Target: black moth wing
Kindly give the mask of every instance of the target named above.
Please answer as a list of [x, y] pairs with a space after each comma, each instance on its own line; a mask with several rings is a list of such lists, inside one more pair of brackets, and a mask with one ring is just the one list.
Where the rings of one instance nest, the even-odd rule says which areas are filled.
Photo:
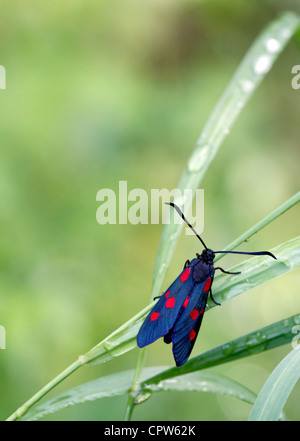
[[189, 303], [176, 322], [171, 335], [171, 339], [173, 343], [173, 355], [177, 366], [183, 365], [188, 359], [193, 348], [202, 322], [206, 306], [209, 290], [204, 291], [205, 282], [201, 283], [196, 283], [192, 292]]
[[150, 344], [159, 338], [164, 336], [173, 328], [176, 321], [181, 313], [192, 293], [196, 282], [194, 280], [192, 276], [194, 267], [198, 260], [194, 258], [191, 263], [184, 269], [178, 277], [163, 294], [148, 315], [140, 329], [137, 336], [137, 344], [140, 348]]

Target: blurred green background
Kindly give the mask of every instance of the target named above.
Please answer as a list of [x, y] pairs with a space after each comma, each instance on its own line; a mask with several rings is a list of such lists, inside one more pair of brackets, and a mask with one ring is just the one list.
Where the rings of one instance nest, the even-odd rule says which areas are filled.
[[[118, 190], [119, 180], [128, 180], [128, 189], [175, 188], [203, 126], [243, 56], [261, 29], [280, 12], [288, 9], [300, 13], [299, 1], [197, 1], [81, 0], [48, 2], [12, 0], [1, 5], [0, 64], [6, 67], [6, 90], [1, 90], [0, 149], [1, 232], [0, 237], [0, 324], [6, 327], [6, 350], [0, 350], [0, 419], [5, 418], [68, 365], [148, 304], [161, 225], [99, 225], [96, 221], [96, 192], [103, 187]], [[201, 186], [205, 191], [205, 221], [204, 240], [213, 248], [222, 248], [296, 192], [299, 188], [299, 91], [291, 87], [291, 70], [300, 60], [299, 48], [293, 40], [288, 46], [249, 103], [212, 164]], [[193, 354], [299, 312], [299, 273], [292, 272], [212, 310], [206, 317]], [[206, 393], [170, 393], [160, 393], [135, 410], [134, 418], [146, 420], [186, 420], [247, 419], [251, 407], [233, 398], [219, 397]], [[292, 349], [286, 346], [213, 369], [241, 382], [257, 393], [276, 364]], [[299, 208], [295, 207], [247, 242], [245, 250], [268, 249], [299, 234]], [[127, 397], [119, 397], [77, 406], [54, 415], [53, 419], [119, 420], [123, 418]], [[56, 389], [49, 397], [81, 383], [103, 375], [134, 367], [138, 353], [137, 349], [104, 365], [82, 368]], [[193, 236], [181, 236], [165, 282], [165, 288], [178, 273], [187, 258], [192, 258], [199, 249], [199, 243]], [[158, 341], [148, 349], [146, 360], [148, 365], [173, 365], [171, 348]], [[299, 384], [292, 393], [286, 407], [287, 418], [299, 419]], [[221, 264], [227, 269], [242, 256], [227, 256]]]

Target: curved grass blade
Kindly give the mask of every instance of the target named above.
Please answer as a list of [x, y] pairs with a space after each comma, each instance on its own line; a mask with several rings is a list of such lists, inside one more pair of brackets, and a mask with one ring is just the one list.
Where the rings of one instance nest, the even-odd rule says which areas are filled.
[[28, 412], [28, 410], [50, 391], [74, 372], [87, 362], [91, 362], [99, 356], [100, 364], [122, 354], [136, 347], [136, 335], [144, 317], [152, 306], [150, 305], [140, 312], [93, 348], [84, 355], [80, 355], [77, 360], [60, 373], [35, 394], [7, 418], [7, 421], [13, 421], [19, 419]]
[[[219, 275], [214, 280], [213, 289], [215, 299], [221, 303], [266, 282], [279, 276], [300, 266], [300, 235], [272, 249], [272, 253], [277, 257], [277, 261], [267, 256], [255, 256], [235, 266], [233, 271], [241, 271], [240, 275]], [[210, 299], [209, 306], [214, 307], [215, 305]]]
[[[295, 205], [300, 201], [300, 191], [299, 191], [272, 212], [270, 213], [260, 221], [252, 227], [231, 243], [226, 247], [225, 246], [224, 251], [229, 251], [233, 250], [242, 243], [247, 240], [259, 231], [270, 223]], [[222, 258], [226, 254], [220, 254], [215, 258], [215, 262]]]
[[[202, 133], [180, 181], [179, 189], [190, 188], [195, 192], [210, 163], [216, 154], [223, 140], [232, 126], [240, 112], [273, 64], [277, 57], [284, 48], [299, 26], [299, 17], [292, 13], [284, 13], [261, 33], [245, 57], [211, 116]], [[12, 420], [19, 418], [27, 412], [29, 408], [58, 384], [85, 363], [98, 359], [105, 361], [134, 347], [132, 336], [135, 332], [132, 328], [151, 307], [150, 306], [137, 315], [102, 342], [63, 371], [8, 418]], [[176, 225], [176, 230], [172, 231], [174, 226], [170, 224], [164, 228], [159, 248], [153, 279], [153, 284], [151, 298], [159, 293], [169, 263], [174, 251], [182, 225]], [[137, 367], [134, 381], [137, 385], [142, 367], [141, 360]], [[271, 40], [276, 42], [276, 50], [270, 48], [268, 44]], [[186, 202], [185, 207], [187, 212], [192, 200]], [[182, 205], [179, 200], [174, 200], [177, 205]]]
[[278, 364], [265, 383], [258, 396], [251, 411], [249, 418], [249, 421], [277, 421], [280, 417], [283, 408], [292, 390], [300, 376], [300, 346], [298, 345]]
[[142, 389], [148, 387], [147, 382], [151, 384], [159, 384], [161, 381], [214, 366], [229, 362], [268, 350], [291, 342], [294, 336], [293, 331], [293, 327], [300, 324], [300, 313], [262, 328], [230, 341], [216, 347], [197, 356], [190, 359], [187, 363], [180, 367], [172, 367], [140, 384]]
[[[179, 193], [173, 202], [181, 208], [184, 204], [184, 210], [187, 214], [193, 199], [184, 200], [182, 196], [184, 189], [191, 189], [193, 195], [198, 187], [207, 169], [217, 153], [223, 141], [229, 132], [240, 113], [273, 65], [277, 58], [298, 28], [300, 23], [299, 16], [290, 12], [286, 12], [270, 23], [261, 33], [254, 42], [245, 56], [220, 99], [206, 124], [184, 171], [178, 186]], [[160, 294], [162, 283], [177, 243], [183, 223], [178, 224], [172, 223], [166, 223], [163, 228], [158, 250], [153, 279], [151, 299]]]
[[[273, 279], [300, 266], [300, 236], [299, 236], [272, 249], [271, 252], [276, 255], [278, 260], [274, 260], [268, 256], [255, 256], [235, 266], [230, 270], [242, 272], [238, 275], [227, 275], [223, 274], [215, 278], [213, 289], [215, 299], [221, 301], [221, 303]], [[157, 301], [150, 303], [146, 308], [84, 355], [81, 356], [82, 362], [92, 364], [99, 363], [103, 363], [128, 351], [136, 347], [136, 335], [145, 317]], [[208, 301], [209, 309], [215, 306], [214, 302]]]
[[[103, 377], [97, 379], [83, 384], [77, 387], [71, 389], [57, 396], [30, 410], [25, 416], [20, 418], [21, 421], [36, 420], [41, 419], [47, 415], [51, 414], [71, 406], [89, 401], [93, 401], [98, 399], [120, 395], [127, 393], [131, 385], [133, 374], [133, 370], [129, 370]], [[143, 373], [142, 377], [145, 379], [160, 372], [166, 368], [162, 366], [160, 367], [146, 368]]]
[[[71, 406], [104, 398], [127, 394], [131, 385], [134, 370], [129, 370], [100, 378], [86, 383], [71, 389], [47, 401], [31, 410], [20, 420], [25, 421], [30, 421], [37, 420]], [[256, 398], [255, 394], [247, 388], [235, 381], [220, 375], [204, 372], [196, 372], [171, 379], [167, 379], [157, 384], [151, 384], [147, 383], [147, 389], [137, 398], [138, 403], [146, 401], [153, 393], [164, 391], [184, 391], [207, 392], [235, 397], [248, 403], [253, 404]], [[166, 367], [158, 367], [146, 368], [143, 372], [141, 380], [147, 382], [147, 378], [153, 376], [166, 369]]]
[[[198, 140], [182, 176], [178, 186], [179, 191], [172, 201], [180, 207], [184, 205], [186, 214], [191, 206], [193, 196], [201, 181], [207, 169], [217, 153], [223, 141], [230, 131], [239, 114], [263, 79], [298, 28], [300, 21], [296, 14], [286, 12], [270, 23], [262, 32], [254, 42], [238, 68], [207, 122]], [[162, 284], [175, 249], [183, 223], [178, 224], [167, 222], [164, 226], [160, 241], [154, 271], [150, 300], [160, 294]], [[142, 349], [139, 354], [132, 386], [132, 391], [138, 387], [139, 379], [142, 370], [144, 349]], [[129, 396], [125, 419], [130, 419], [133, 408], [133, 399]], [[192, 190], [189, 199], [185, 200], [182, 196], [184, 189]]]
[[205, 372], [195, 372], [169, 379], [165, 379], [158, 383], [150, 383], [145, 380], [143, 389], [150, 392], [165, 391], [186, 391], [209, 392], [224, 395], [232, 396], [248, 403], [253, 403], [256, 397], [254, 393], [244, 386], [237, 382], [224, 376], [217, 374]]
[[[231, 298], [245, 291], [263, 283], [300, 266], [300, 249], [299, 244], [300, 238], [298, 237], [276, 247], [271, 250], [280, 260], [275, 261], [267, 256], [260, 256], [254, 257], [235, 267], [237, 269], [241, 269], [245, 273], [235, 276], [223, 275], [216, 278], [214, 287], [214, 297], [223, 301]], [[103, 363], [113, 358], [121, 355], [136, 347], [136, 335], [145, 317], [155, 303], [153, 302], [111, 334], [105, 339], [81, 357], [52, 380], [32, 397], [28, 401], [9, 417], [11, 421], [19, 418], [25, 414], [34, 404], [44, 396], [58, 384], [80, 367], [85, 364]], [[215, 304], [210, 304], [211, 308]]]

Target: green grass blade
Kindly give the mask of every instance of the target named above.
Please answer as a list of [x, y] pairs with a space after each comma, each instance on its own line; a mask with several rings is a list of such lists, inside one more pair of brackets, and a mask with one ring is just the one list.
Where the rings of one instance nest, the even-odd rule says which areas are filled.
[[168, 391], [185, 391], [208, 392], [224, 395], [232, 396], [248, 403], [254, 403], [256, 396], [254, 393], [244, 386], [233, 380], [221, 375], [207, 372], [195, 372], [186, 375], [174, 377], [171, 379], [167, 379], [163, 380], [158, 383], [152, 383], [146, 380], [143, 383], [148, 385], [142, 389], [147, 392]]
[[[259, 231], [277, 218], [295, 205], [300, 201], [300, 191], [299, 191], [272, 212], [270, 213], [260, 221], [244, 233], [225, 248], [224, 247], [224, 251], [230, 251], [234, 249], [242, 243], [247, 240]], [[215, 262], [224, 256], [226, 254], [220, 254], [215, 258]]]
[[298, 346], [290, 352], [278, 365], [271, 374], [261, 390], [255, 402], [249, 417], [249, 421], [277, 421], [280, 417], [283, 408], [287, 399], [300, 376], [300, 346]]
[[255, 354], [292, 342], [294, 335], [292, 331], [293, 327], [300, 324], [300, 313], [290, 317], [254, 331], [231, 341], [225, 343], [190, 359], [187, 363], [180, 367], [173, 367], [147, 380], [140, 387], [147, 389], [148, 384], [157, 384], [164, 380], [197, 371], [229, 362]]
[[[83, 384], [77, 387], [71, 389], [51, 399], [28, 411], [25, 416], [20, 418], [21, 421], [36, 420], [40, 419], [48, 415], [54, 413], [71, 406], [89, 401], [93, 401], [98, 399], [120, 395], [127, 393], [131, 385], [133, 374], [133, 370], [129, 370], [103, 377], [97, 379]], [[142, 378], [145, 379], [160, 372], [166, 368], [162, 366], [160, 367], [146, 368], [143, 373]]]
[[[255, 225], [227, 247], [224, 251], [228, 251], [234, 249], [241, 243], [253, 235], [278, 217], [299, 202], [300, 196], [300, 192], [298, 192]], [[133, 389], [138, 389], [139, 377], [142, 371], [143, 359], [143, 349], [139, 355], [133, 383]], [[222, 277], [223, 286], [222, 293], [222, 297], [226, 299], [226, 290], [228, 293], [229, 287], [226, 278]], [[133, 408], [133, 398], [129, 397], [130, 406], [129, 404], [127, 407], [126, 419], [130, 419]], [[261, 266], [261, 258], [256, 259], [258, 268], [263, 272], [263, 266]], [[239, 285], [239, 288], [231, 295], [236, 295], [241, 292], [242, 285]], [[213, 288], [218, 292], [218, 277]], [[275, 270], [273, 263], [272, 264], [269, 259], [269, 265], [273, 266], [268, 270]], [[220, 253], [215, 260], [216, 261], [225, 255]], [[287, 251], [281, 248], [278, 252], [278, 259], [280, 253]], [[268, 274], [266, 272], [262, 274], [262, 278], [267, 278]], [[240, 265], [239, 271], [244, 272], [244, 266]], [[239, 284], [239, 280], [235, 277], [234, 281], [237, 286]], [[248, 278], [246, 282], [249, 290], [249, 284], [252, 283]], [[282, 264], [281, 267], [277, 274], [279, 276], [282, 272]], [[216, 305], [210, 301], [210, 302], [211, 307]], [[264, 269], [268, 266], [267, 259]], [[254, 260], [253, 258], [252, 268], [254, 269]]]
[[[276, 255], [278, 260], [274, 260], [268, 256], [255, 256], [231, 268], [235, 271], [241, 271], [240, 275], [228, 275], [222, 274], [215, 279], [213, 287], [214, 297], [217, 301], [223, 302], [243, 293], [285, 273], [297, 268], [300, 266], [300, 236], [299, 236], [272, 249], [271, 252]], [[155, 301], [116, 331], [83, 356], [81, 356], [81, 360], [86, 363], [103, 363], [136, 347], [136, 336], [144, 318], [155, 303]], [[211, 300], [208, 303], [209, 309], [216, 306]]]
[[[96, 379], [69, 390], [47, 401], [31, 410], [20, 420], [25, 421], [37, 420], [71, 406], [104, 398], [127, 394], [131, 385], [133, 374], [133, 370], [129, 370]], [[253, 404], [256, 398], [255, 394], [247, 388], [235, 381], [220, 375], [204, 372], [196, 372], [169, 380], [165, 380], [157, 384], [151, 384], [147, 383], [147, 389], [139, 396], [138, 401], [142, 402], [146, 400], [154, 393], [164, 391], [184, 391], [207, 392], [235, 397], [248, 403]], [[163, 367], [153, 367], [144, 369], [141, 380], [144, 381], [167, 368]]]
[[[245, 261], [235, 266], [230, 270], [242, 272], [238, 275], [231, 275], [221, 274], [214, 279], [213, 288], [214, 298], [221, 303], [249, 290], [269, 281], [287, 272], [295, 269], [300, 266], [300, 235], [272, 249], [272, 253], [277, 257], [277, 261], [267, 256], [256, 256]], [[208, 305], [214, 308], [215, 304], [209, 299]]]
[[[201, 181], [207, 169], [217, 153], [223, 141], [228, 134], [241, 111], [272, 66], [275, 61], [299, 26], [299, 17], [295, 14], [288, 12], [281, 15], [267, 26], [255, 41], [245, 56], [211, 115], [198, 140], [178, 185], [179, 195], [174, 197], [174, 202], [182, 208], [183, 203], [186, 214], [191, 206], [193, 196]], [[170, 222], [164, 225], [158, 250], [153, 277], [150, 300], [160, 294], [163, 282], [178, 240], [183, 225]], [[138, 387], [139, 379], [142, 370], [144, 349], [139, 352], [132, 388], [133, 392]], [[133, 408], [133, 398], [129, 395], [125, 418], [129, 421]], [[182, 197], [184, 189], [192, 190], [190, 198], [186, 200]]]
[[[235, 269], [242, 270], [243, 274], [234, 276], [224, 275], [217, 277], [214, 283], [214, 296], [221, 301], [227, 300], [239, 294], [300, 266], [300, 238], [298, 237], [270, 250], [278, 257], [277, 261], [267, 256], [259, 256], [251, 258], [235, 267]], [[145, 317], [155, 302], [153, 302], [120, 327], [105, 339], [81, 357], [52, 380], [8, 418], [14, 420], [19, 418], [26, 413], [28, 409], [44, 396], [58, 384], [80, 367], [85, 364], [103, 363], [123, 354], [136, 347], [136, 335]], [[210, 302], [209, 306], [213, 307], [215, 305]]]
[[104, 363], [127, 352], [136, 347], [136, 336], [141, 325], [145, 317], [148, 313], [155, 302], [153, 304], [149, 305], [115, 331], [85, 354], [80, 356], [81, 361], [84, 363], [93, 364]]
[[[235, 271], [241, 271], [240, 275], [228, 275], [222, 274], [215, 279], [213, 287], [214, 298], [222, 303], [223, 302], [259, 285], [300, 266], [300, 236], [271, 249], [271, 252], [277, 256], [278, 260], [274, 260], [268, 256], [255, 256], [231, 268]], [[132, 349], [136, 346], [136, 336], [144, 318], [155, 303], [154, 302], [142, 311], [91, 350], [81, 357], [81, 360], [86, 363], [103, 363]], [[214, 307], [214, 303], [208, 301], [209, 308]]]
[[[177, 188], [182, 192], [186, 189], [191, 189], [193, 193], [199, 185], [207, 169], [217, 153], [223, 141], [229, 132], [240, 113], [251, 97], [280, 54], [299, 26], [300, 21], [298, 15], [288, 12], [281, 15], [267, 26], [253, 43], [234, 75], [207, 122], [184, 171]], [[176, 224], [165, 224], [162, 232], [153, 277], [153, 283], [151, 295], [151, 299], [160, 294], [163, 281], [178, 240], [183, 223]], [[184, 202], [185, 214], [190, 209], [191, 199], [185, 201], [179, 196], [174, 198], [174, 202], [181, 207]], [[270, 50], [270, 41], [276, 44], [276, 50]]]
[[[188, 165], [183, 174], [178, 187], [181, 190], [190, 189], [194, 192], [199, 185], [209, 165], [212, 161], [224, 139], [236, 120], [241, 110], [246, 104], [256, 89], [299, 26], [299, 17], [292, 13], [284, 13], [266, 27], [264, 31], [260, 34], [246, 55], [224, 93], [208, 121], [189, 160]], [[135, 347], [135, 336], [144, 316], [150, 310], [151, 304], [146, 309], [140, 312], [109, 336], [67, 368], [45, 386], [8, 418], [12, 420], [19, 418], [26, 413], [28, 409], [57, 385], [85, 363], [103, 362], [122, 354]], [[157, 257], [153, 279], [151, 298], [160, 293], [163, 281], [182, 228], [182, 224], [166, 224], [163, 230]], [[299, 264], [297, 257], [286, 254], [282, 263], [281, 273], [291, 270]], [[142, 356], [140, 356], [134, 382], [138, 383], [142, 365]], [[187, 213], [192, 200], [183, 202]], [[276, 50], [270, 48], [269, 41], [276, 42]], [[174, 199], [177, 204], [182, 205], [179, 200]], [[233, 287], [231, 292], [226, 292], [228, 296], [232, 295]]]

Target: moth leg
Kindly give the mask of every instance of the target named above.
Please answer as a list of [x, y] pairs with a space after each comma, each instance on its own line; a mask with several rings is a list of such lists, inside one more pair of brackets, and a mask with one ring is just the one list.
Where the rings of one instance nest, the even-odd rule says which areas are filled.
[[236, 275], [237, 274], [241, 274], [241, 272], [231, 272], [227, 271], [220, 267], [216, 267], [218, 268], [215, 268], [215, 270], [219, 270], [218, 269], [222, 271], [223, 273]]
[[210, 291], [210, 296], [213, 302], [217, 305], [221, 306], [221, 304], [215, 301], [213, 297], [211, 289], [210, 289], [209, 293]]
[[187, 260], [184, 265], [183, 269], [184, 269], [188, 266], [190, 265], [190, 261], [188, 260]]
[[155, 300], [159, 298], [161, 298], [164, 293], [160, 294], [162, 295], [156, 296], [152, 299]]

